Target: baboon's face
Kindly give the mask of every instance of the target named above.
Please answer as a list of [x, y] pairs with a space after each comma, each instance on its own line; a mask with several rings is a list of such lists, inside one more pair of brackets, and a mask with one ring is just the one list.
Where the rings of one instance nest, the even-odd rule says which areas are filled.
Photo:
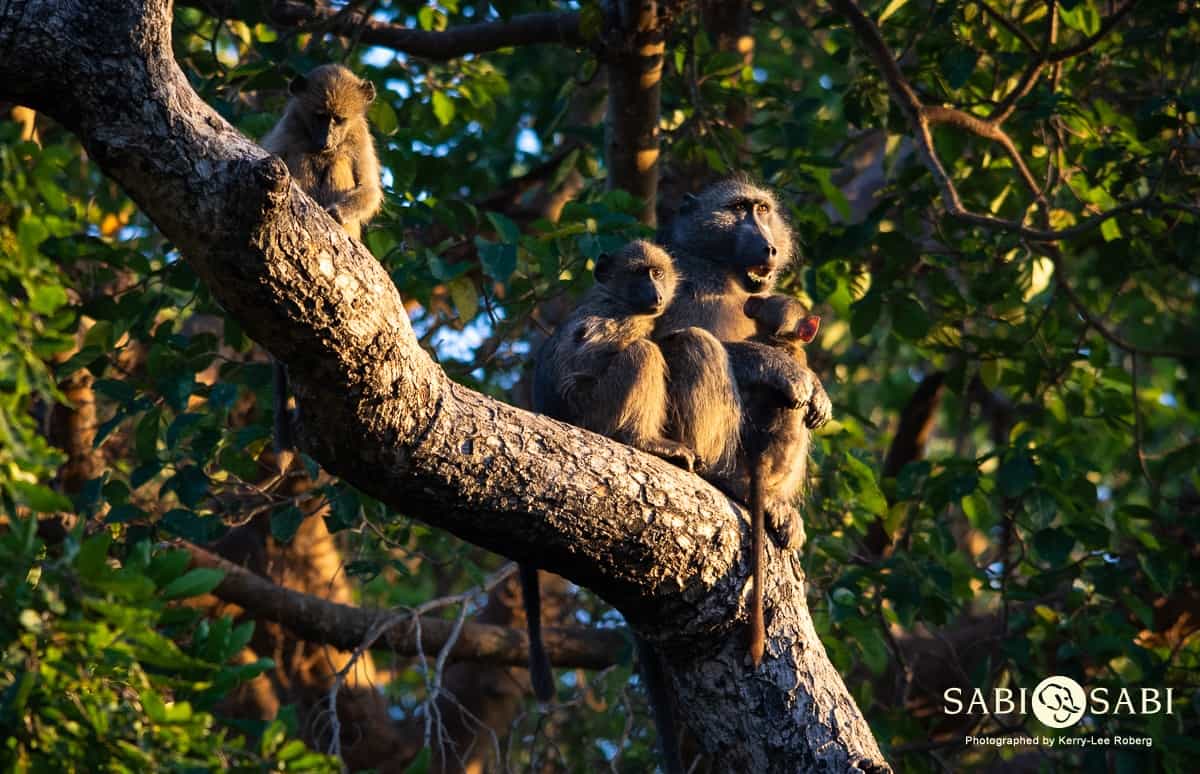
[[739, 180], [716, 183], [697, 196], [686, 197], [673, 232], [673, 244], [678, 244], [689, 253], [717, 263], [749, 293], [763, 293], [773, 288], [780, 270], [791, 260], [792, 246], [791, 232], [774, 196], [769, 191]]
[[300, 76], [293, 80], [291, 90], [299, 108], [296, 112], [312, 153], [327, 153], [335, 151], [343, 145], [356, 123], [364, 121], [367, 108], [376, 95], [372, 82], [362, 80], [341, 65], [327, 65], [313, 69], [307, 76]]
[[660, 316], [666, 309], [675, 293], [678, 277], [670, 256], [660, 248], [645, 242], [634, 242], [612, 256], [601, 256], [597, 263], [595, 272], [597, 281], [606, 287], [610, 296], [617, 300], [631, 315]]
[[783, 296], [752, 296], [745, 304], [744, 313], [755, 322], [757, 335], [767, 337], [787, 344], [808, 344], [814, 339], [819, 329], [821, 318], [816, 315], [809, 315], [803, 305], [794, 299]]
[[337, 114], [329, 105], [321, 104], [310, 112], [306, 111], [303, 115], [303, 121], [309, 142], [311, 152], [329, 152], [337, 149], [344, 141], [347, 135], [351, 116]]

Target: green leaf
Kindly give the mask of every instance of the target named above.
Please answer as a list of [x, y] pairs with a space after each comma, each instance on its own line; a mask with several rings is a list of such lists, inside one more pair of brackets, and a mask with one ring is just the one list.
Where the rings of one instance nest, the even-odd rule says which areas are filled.
[[156, 554], [152, 559], [146, 573], [157, 586], [162, 587], [179, 577], [186, 569], [190, 560], [190, 554], [187, 550], [177, 549]]
[[163, 599], [172, 600], [193, 597], [210, 592], [217, 587], [226, 575], [222, 570], [211, 568], [194, 568], [182, 576], [170, 582], [162, 591]]
[[330, 487], [325, 490], [325, 495], [330, 504], [329, 513], [326, 517], [326, 525], [330, 532], [334, 533], [354, 527], [358, 524], [362, 505], [358, 493], [353, 489], [344, 486], [342, 487]]
[[453, 101], [443, 92], [437, 91], [432, 94], [431, 100], [434, 113], [439, 123], [443, 126], [448, 125], [454, 118], [456, 111]]
[[1075, 539], [1065, 531], [1055, 528], [1039, 530], [1034, 536], [1034, 547], [1040, 557], [1052, 567], [1058, 567], [1065, 563], [1075, 543]]
[[474, 318], [478, 312], [478, 293], [473, 282], [468, 277], [460, 277], [447, 284], [451, 298], [458, 313], [460, 321], [465, 324]]
[[822, 193], [830, 203], [841, 218], [846, 221], [850, 221], [851, 213], [849, 202], [841, 189], [832, 182], [832, 170], [825, 168], [815, 168], [810, 171], [817, 181]]
[[42, 485], [20, 480], [12, 480], [6, 483], [17, 502], [26, 506], [32, 510], [40, 513], [69, 512], [73, 510], [73, 505], [67, 497]]
[[135, 432], [135, 450], [139, 461], [146, 462], [154, 461], [157, 456], [157, 444], [160, 422], [162, 414], [161, 408], [155, 407], [147, 412], [138, 423]]
[[302, 511], [294, 505], [290, 505], [284, 508], [274, 511], [271, 516], [271, 535], [279, 543], [287, 545], [291, 541], [305, 517]]
[[1089, 36], [1097, 34], [1101, 22], [1099, 13], [1092, 3], [1084, 1], [1077, 4], [1071, 9], [1065, 4], [1059, 6], [1060, 17], [1067, 26]]
[[897, 333], [906, 338], [915, 341], [923, 339], [929, 332], [931, 325], [930, 319], [919, 301], [912, 297], [901, 297], [891, 307], [894, 328]]
[[209, 493], [209, 480], [201, 468], [195, 465], [188, 465], [183, 467], [168, 481], [166, 486], [175, 491], [182, 503], [194, 509]]
[[989, 390], [993, 390], [998, 386], [1003, 367], [1002, 361], [997, 358], [982, 361], [980, 368], [980, 379]]
[[205, 418], [206, 414], [189, 412], [180, 414], [172, 421], [167, 430], [165, 437], [165, 442], [168, 449], [174, 449], [177, 445], [179, 440], [188, 430], [196, 425]]
[[881, 13], [876, 23], [877, 25], [882, 26], [884, 22], [906, 4], [909, 0], [891, 0]]
[[846, 463], [847, 471], [851, 476], [853, 480], [851, 487], [858, 505], [876, 516], [882, 516], [886, 514], [888, 509], [886, 499], [879, 487], [874, 471], [862, 461], [851, 455], [846, 455]]
[[382, 135], [389, 136], [395, 134], [399, 127], [399, 120], [394, 108], [386, 98], [381, 98], [372, 103], [368, 113], [371, 126]]
[[107, 554], [112, 542], [111, 534], [106, 530], [84, 541], [75, 560], [74, 564], [81, 577], [87, 580], [94, 580], [102, 576], [107, 570]]
[[872, 331], [878, 321], [882, 308], [882, 294], [872, 287], [863, 298], [851, 306], [851, 333], [856, 338], [862, 338]]
[[40, 284], [30, 293], [29, 302], [30, 308], [36, 313], [46, 315], [52, 314], [67, 303], [67, 294], [64, 288], [56, 284]]
[[979, 57], [978, 53], [972, 49], [961, 46], [956, 46], [949, 49], [941, 58], [941, 70], [951, 89], [961, 89], [967, 82], [974, 71]]
[[485, 212], [485, 214], [488, 220], [501, 238], [504, 243], [516, 244], [520, 238], [520, 230], [516, 223], [501, 213], [493, 212]]
[[1018, 497], [1028, 490], [1036, 478], [1036, 470], [1031, 459], [1025, 453], [1018, 453], [1006, 458], [1001, 465], [997, 474], [997, 481], [1001, 494], [1007, 497]]
[[121, 404], [127, 404], [132, 402], [136, 395], [134, 387], [127, 382], [114, 379], [97, 379], [94, 383], [93, 387], [96, 392], [105, 396]]
[[114, 343], [114, 329], [112, 323], [106, 320], [101, 320], [95, 323], [88, 330], [84, 337], [83, 346], [88, 347], [88, 346], [95, 347], [103, 351], [111, 350]]
[[476, 245], [479, 253], [481, 265], [485, 274], [502, 283], [507, 282], [515, 271], [517, 264], [517, 245], [509, 243], [497, 244], [488, 242], [476, 236]]
[[193, 542], [202, 543], [209, 541], [218, 534], [222, 524], [216, 519], [206, 519], [184, 508], [177, 508], [169, 511], [159, 520], [158, 525], [169, 533], [177, 535]]

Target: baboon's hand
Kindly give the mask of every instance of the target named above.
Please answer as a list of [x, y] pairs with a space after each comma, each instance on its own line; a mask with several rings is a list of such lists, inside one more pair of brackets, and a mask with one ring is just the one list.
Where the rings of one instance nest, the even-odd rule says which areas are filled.
[[809, 429], [816, 429], [827, 423], [832, 417], [832, 404], [822, 384], [814, 377], [814, 386], [804, 418], [805, 424]]
[[697, 457], [694, 451], [684, 444], [666, 439], [650, 439], [634, 445], [638, 448], [651, 454], [661, 457], [669, 462], [690, 472], [695, 472], [697, 464]]
[[807, 404], [812, 396], [816, 379], [812, 372], [801, 366], [791, 356], [776, 348], [755, 342], [725, 343], [734, 375], [739, 389], [760, 389], [775, 393], [784, 407], [796, 410]]
[[345, 225], [345, 218], [340, 205], [336, 203], [334, 203], [327, 206], [326, 209], [329, 215], [340, 225]]
[[806, 541], [806, 533], [801, 515], [794, 506], [783, 500], [773, 500], [766, 503], [765, 513], [768, 530], [776, 545], [785, 550], [800, 550]]

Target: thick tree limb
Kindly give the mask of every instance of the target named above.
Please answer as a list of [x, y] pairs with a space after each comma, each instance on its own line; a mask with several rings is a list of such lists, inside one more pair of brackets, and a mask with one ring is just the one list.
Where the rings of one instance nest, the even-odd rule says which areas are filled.
[[666, 31], [657, 0], [618, 0], [610, 8], [609, 51], [609, 108], [606, 144], [610, 188], [626, 190], [643, 201], [641, 221], [652, 226], [656, 224], [659, 148], [659, 123], [661, 104], [661, 87]]
[[380, 264], [290, 181], [285, 165], [237, 132], [197, 96], [172, 58], [170, 0], [15, 0], [0, 6], [0, 95], [44, 111], [78, 134], [91, 158], [137, 202], [246, 332], [288, 365], [304, 421], [300, 444], [328, 470], [398, 509], [488, 549], [537, 564], [591, 588], [626, 614], [629, 623], [666, 653], [682, 720], [705, 745], [720, 770], [846, 771], [857, 762], [885, 765], [869, 728], [821, 646], [809, 615], [799, 558], [770, 551], [768, 657], [757, 671], [746, 668], [741, 594], [749, 575], [742, 546], [749, 543], [745, 512], [700, 479], [621, 444], [493, 400], [451, 382], [417, 343], [396, 288]]
[[[305, 641], [333, 646], [341, 650], [352, 651], [366, 639], [368, 631], [394, 613], [341, 604], [279, 586], [209, 551], [184, 541], [175, 544], [191, 553], [190, 566], [223, 570], [225, 577], [212, 594], [227, 602], [238, 605], [254, 618], [281, 624]], [[632, 655], [631, 638], [622, 630], [581, 627], [549, 627], [544, 632], [546, 647], [552, 661], [556, 666], [602, 670]], [[525, 630], [487, 624], [465, 623], [450, 652], [450, 661], [472, 661], [512, 666], [526, 666], [528, 662], [528, 638]], [[449, 641], [454, 621], [426, 616], [411, 617], [405, 616], [379, 638], [376, 646], [403, 656], [436, 653]]]
[[[285, 28], [311, 27], [354, 38], [364, 43], [386, 47], [413, 56], [439, 61], [516, 46], [538, 44], [558, 44], [575, 47], [586, 44], [580, 29], [580, 15], [572, 12], [549, 12], [520, 15], [505, 21], [484, 22], [456, 27], [441, 31], [426, 31], [369, 18], [356, 11], [334, 7], [321, 2], [310, 3], [279, 0], [268, 9], [268, 16], [274, 26]], [[197, 7], [225, 18], [239, 18], [239, 4], [233, 0], [185, 0], [182, 4]]]

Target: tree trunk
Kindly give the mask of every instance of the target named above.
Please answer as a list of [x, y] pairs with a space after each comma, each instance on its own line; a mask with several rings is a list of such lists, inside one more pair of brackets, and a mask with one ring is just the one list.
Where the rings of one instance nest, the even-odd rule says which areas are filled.
[[767, 658], [758, 670], [747, 667], [742, 594], [749, 575], [747, 514], [701, 479], [616, 442], [495, 401], [451, 382], [419, 347], [398, 294], [381, 265], [291, 182], [284, 165], [233, 129], [195, 94], [171, 56], [171, 4], [166, 0], [17, 0], [0, 5], [0, 95], [44, 111], [78, 134], [88, 152], [177, 246], [231, 316], [289, 368], [304, 421], [300, 442], [322, 466], [392, 506], [488, 549], [537, 564], [598, 592], [666, 655], [682, 717], [722, 771], [845, 771], [886, 766], [864, 719], [825, 654], [809, 616], [799, 560], [772, 550], [769, 557]]

